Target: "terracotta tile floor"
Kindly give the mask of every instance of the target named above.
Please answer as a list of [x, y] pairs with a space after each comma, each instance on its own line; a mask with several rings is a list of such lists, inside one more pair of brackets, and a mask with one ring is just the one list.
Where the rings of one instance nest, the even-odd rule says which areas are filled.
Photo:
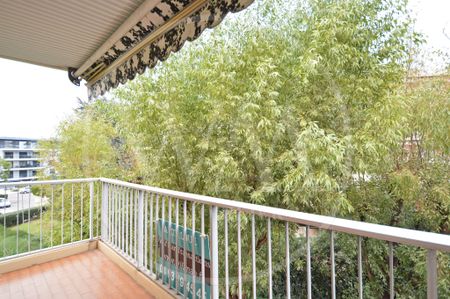
[[92, 250], [87, 252], [58, 260], [16, 271], [0, 275], [0, 299], [9, 298], [13, 299], [28, 298], [104, 298], [110, 299], [121, 298], [147, 298], [156, 299], [150, 295], [130, 277], [98, 250]]

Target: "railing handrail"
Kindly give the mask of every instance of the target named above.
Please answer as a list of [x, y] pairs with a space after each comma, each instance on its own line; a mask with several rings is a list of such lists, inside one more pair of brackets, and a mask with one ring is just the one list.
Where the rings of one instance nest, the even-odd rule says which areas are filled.
[[102, 182], [149, 192], [194, 202], [248, 213], [294, 223], [345, 233], [397, 243], [422, 247], [428, 249], [438, 250], [446, 252], [450, 252], [450, 236], [442, 234], [421, 231], [363, 222], [328, 216], [319, 215], [266, 206], [219, 198], [143, 185], [105, 178], [84, 178], [80, 179], [69, 179], [4, 183], [0, 183], [0, 187], [14, 187], [37, 185], [58, 185], [70, 183], [79, 183]]
[[105, 178], [99, 178], [101, 182], [107, 183], [149, 192], [190, 201], [248, 213], [299, 224], [312, 226], [317, 228], [335, 231], [392, 242], [422, 247], [428, 249], [438, 250], [446, 252], [450, 252], [450, 236], [442, 234], [421, 231], [363, 222], [333, 217], [313, 214], [283, 209], [236, 201], [195, 194], [130, 183], [118, 180]]
[[7, 187], [18, 187], [22, 186], [43, 185], [58, 185], [70, 183], [84, 183], [97, 182], [101, 179], [97, 178], [83, 178], [79, 179], [70, 179], [52, 180], [30, 181], [12, 182], [4, 183], [0, 183], [0, 188]]

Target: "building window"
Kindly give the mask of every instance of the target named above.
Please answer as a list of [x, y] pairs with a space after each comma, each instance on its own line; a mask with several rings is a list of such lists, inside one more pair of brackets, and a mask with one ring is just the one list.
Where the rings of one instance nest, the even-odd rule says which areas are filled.
[[11, 140], [6, 140], [5, 143], [5, 148], [19, 148], [19, 141]]
[[23, 178], [28, 176], [28, 171], [26, 170], [21, 170], [19, 173], [19, 177]]
[[19, 152], [19, 158], [31, 158], [31, 154], [27, 152]]
[[14, 176], [14, 175], [13, 171], [10, 171], [9, 174], [9, 178], [13, 178]]
[[4, 152], [4, 158], [7, 159], [13, 159], [13, 152]]

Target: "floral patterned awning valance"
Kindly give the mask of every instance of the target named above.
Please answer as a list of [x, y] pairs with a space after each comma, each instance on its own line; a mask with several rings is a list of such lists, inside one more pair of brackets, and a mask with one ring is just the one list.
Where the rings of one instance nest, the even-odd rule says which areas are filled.
[[69, 75], [73, 81], [86, 80], [90, 98], [101, 96], [107, 91], [134, 78], [137, 74], [141, 74], [148, 68], [154, 67], [158, 61], [163, 61], [173, 52], [178, 51], [186, 41], [191, 41], [197, 38], [207, 28], [212, 28], [221, 22], [227, 13], [240, 11], [250, 5], [255, 0], [161, 0], [155, 6], [105, 53], [85, 70], [76, 79], [73, 75], [77, 70], [70, 71]]

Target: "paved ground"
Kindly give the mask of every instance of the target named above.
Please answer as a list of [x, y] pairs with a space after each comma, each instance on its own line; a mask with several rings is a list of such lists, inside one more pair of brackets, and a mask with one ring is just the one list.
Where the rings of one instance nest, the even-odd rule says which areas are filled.
[[102, 253], [98, 250], [92, 250], [87, 252], [16, 271], [0, 275], [0, 299], [41, 298], [73, 298], [138, 299], [155, 299], [140, 286], [127, 274], [111, 261]]
[[[41, 197], [37, 196], [34, 195], [30, 193], [26, 194], [21, 194], [17, 192], [8, 192], [8, 199], [11, 203], [11, 207], [4, 209], [5, 208], [0, 208], [0, 214], [20, 211], [21, 210], [40, 206], [41, 202]], [[47, 202], [47, 201], [46, 197], [42, 198], [42, 203], [44, 206]]]

